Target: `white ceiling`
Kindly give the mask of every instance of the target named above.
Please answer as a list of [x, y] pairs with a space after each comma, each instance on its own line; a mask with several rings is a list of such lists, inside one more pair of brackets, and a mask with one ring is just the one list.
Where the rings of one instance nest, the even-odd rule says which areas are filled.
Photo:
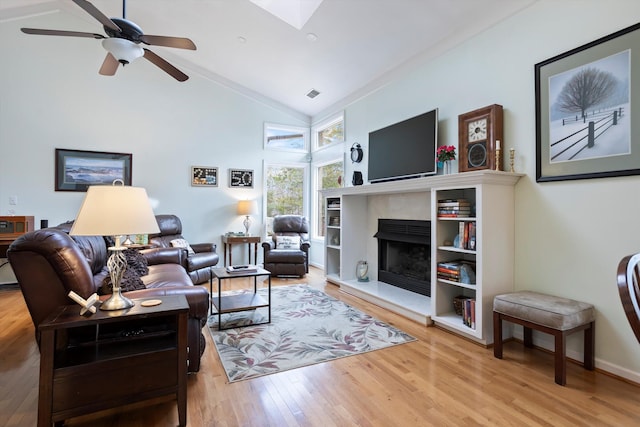
[[[248, 94], [282, 105], [312, 118], [335, 104], [346, 103], [374, 90], [414, 61], [435, 59], [437, 55], [496, 24], [537, 0], [324, 0], [300, 30], [248, 0], [127, 0], [127, 18], [141, 27], [146, 34], [188, 37], [197, 45], [197, 51], [152, 47], [153, 51], [168, 60], [188, 74], [198, 73]], [[29, 26], [29, 16], [54, 9], [84, 21], [76, 28], [45, 28], [104, 33], [101, 24], [69, 0], [1, 0], [0, 5], [1, 19], [24, 17], [24, 26]], [[89, 0], [108, 17], [122, 17], [122, 0]], [[312, 100], [305, 95], [313, 88], [321, 94]], [[179, 83], [167, 76], [167, 84], [189, 84]], [[286, 0], [263, 0], [258, 3], [281, 2]], [[22, 35], [26, 37], [45, 37], [32, 35]]]

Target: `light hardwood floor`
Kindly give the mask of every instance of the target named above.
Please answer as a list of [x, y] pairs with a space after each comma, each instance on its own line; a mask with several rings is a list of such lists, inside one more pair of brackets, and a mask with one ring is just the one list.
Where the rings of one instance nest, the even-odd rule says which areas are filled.
[[[552, 355], [537, 349], [527, 349], [517, 342], [505, 343], [503, 360], [494, 359], [492, 351], [437, 328], [428, 328], [341, 292], [336, 286], [325, 283], [321, 270], [314, 269], [305, 279], [273, 279], [274, 285], [307, 283], [413, 335], [418, 341], [364, 354], [240, 382], [229, 384], [209, 334], [205, 331], [207, 344], [200, 372], [188, 378], [188, 426], [454, 426], [458, 425], [517, 426], [640, 426], [640, 387], [598, 372], [587, 371], [577, 364], [569, 363], [566, 388], [554, 384]], [[37, 411], [39, 355], [30, 318], [19, 290], [0, 290], [0, 426], [35, 426]], [[161, 399], [68, 420], [68, 426], [175, 426], [177, 422], [176, 402]], [[100, 380], [109, 377], [126, 387], [127, 378], [118, 378], [115, 372], [97, 372], [95, 378], [88, 378], [87, 387], [100, 387]]]

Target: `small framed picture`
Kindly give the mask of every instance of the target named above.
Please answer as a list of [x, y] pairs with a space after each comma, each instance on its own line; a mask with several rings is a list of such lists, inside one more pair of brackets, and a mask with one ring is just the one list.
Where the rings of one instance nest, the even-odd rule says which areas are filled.
[[253, 170], [235, 169], [229, 169], [229, 187], [236, 188], [253, 188], [253, 180], [254, 172]]
[[191, 169], [191, 185], [195, 186], [218, 187], [218, 167], [211, 167], [193, 166]]

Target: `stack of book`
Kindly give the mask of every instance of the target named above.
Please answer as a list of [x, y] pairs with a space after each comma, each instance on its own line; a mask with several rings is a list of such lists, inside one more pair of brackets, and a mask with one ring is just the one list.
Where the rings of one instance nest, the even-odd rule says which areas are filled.
[[437, 275], [438, 279], [442, 279], [459, 283], [475, 284], [475, 280], [467, 279], [469, 275], [462, 272], [462, 266], [467, 265], [475, 274], [475, 263], [467, 260], [457, 260], [453, 261], [448, 261], [438, 262], [437, 267]]
[[471, 217], [471, 202], [466, 199], [443, 199], [438, 201], [437, 206], [437, 211], [438, 217], [443, 218]]

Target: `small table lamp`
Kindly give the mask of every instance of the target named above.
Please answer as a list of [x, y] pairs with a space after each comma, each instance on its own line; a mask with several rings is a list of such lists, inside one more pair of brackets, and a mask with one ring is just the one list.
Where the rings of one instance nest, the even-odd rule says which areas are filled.
[[146, 234], [159, 233], [159, 228], [146, 192], [144, 188], [119, 185], [101, 185], [89, 187], [82, 205], [71, 229], [70, 235], [91, 236], [114, 236], [115, 246], [109, 247], [111, 254], [107, 263], [113, 287], [113, 292], [111, 297], [102, 303], [100, 309], [105, 310], [118, 310], [132, 307], [134, 303], [121, 295], [120, 282], [127, 265], [126, 260], [122, 251], [127, 248], [121, 245], [122, 236], [133, 234]]
[[244, 215], [245, 217], [243, 224], [246, 230], [245, 234], [249, 237], [249, 230], [251, 223], [250, 215], [256, 214], [257, 210], [257, 204], [255, 201], [247, 200], [239, 200], [237, 207], [237, 215]]

